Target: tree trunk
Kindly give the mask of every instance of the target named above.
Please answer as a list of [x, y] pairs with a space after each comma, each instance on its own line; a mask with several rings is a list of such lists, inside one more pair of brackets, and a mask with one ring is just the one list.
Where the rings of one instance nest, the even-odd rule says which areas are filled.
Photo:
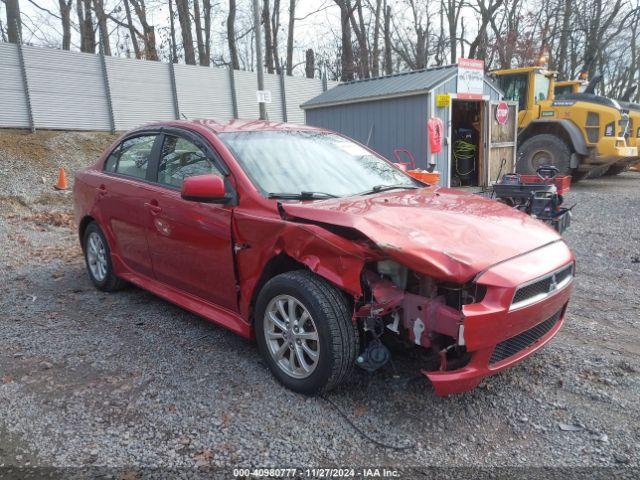
[[384, 11], [384, 71], [387, 76], [393, 73], [392, 52], [391, 29], [391, 19], [392, 15], [390, 6], [386, 5]]
[[306, 78], [314, 78], [315, 72], [315, 55], [313, 49], [306, 50], [306, 55], [305, 70]]
[[274, 0], [273, 8], [271, 15], [271, 26], [272, 46], [273, 58], [275, 69], [278, 74], [282, 74], [282, 68], [280, 59], [279, 54], [279, 40], [280, 18], [280, 0]]
[[196, 65], [196, 61], [192, 35], [189, 4], [188, 0], [176, 0], [176, 4], [183, 42], [183, 46], [185, 57], [185, 62], [190, 65]]
[[62, 38], [62, 50], [70, 50], [71, 40], [71, 10], [72, 0], [67, 1], [65, 0], [59, 0], [59, 5], [60, 17], [63, 35]]
[[382, 0], [376, 0], [376, 6], [374, 16], [374, 32], [373, 37], [372, 60], [372, 76], [377, 78], [380, 74], [379, 59], [380, 61], [380, 50], [379, 45], [381, 25], [380, 19], [382, 6]]
[[204, 31], [205, 51], [206, 63], [203, 64], [209, 67], [211, 59], [211, 25], [212, 11], [211, 0], [203, 0], [204, 18]]
[[110, 46], [110, 42], [108, 29], [107, 22], [107, 17], [104, 10], [104, 5], [103, 0], [93, 0], [94, 9], [95, 9], [99, 32], [102, 53], [107, 56], [111, 56], [112, 54]]
[[20, 42], [22, 29], [20, 9], [18, 0], [5, 0], [5, 5], [7, 21], [7, 28], [8, 42], [16, 44]]
[[135, 58], [141, 60], [142, 56], [137, 39], [137, 33], [133, 25], [133, 24], [129, 0], [124, 0], [124, 4], [127, 21], [129, 32], [131, 42], [134, 50]]
[[291, 76], [293, 69], [293, 58], [294, 36], [295, 11], [296, 5], [296, 0], [290, 0], [289, 7], [288, 34], [287, 41], [286, 64], [286, 71], [287, 75]]
[[144, 57], [149, 60], [157, 61], [159, 59], [156, 47], [155, 34], [155, 29], [153, 25], [149, 25], [146, 15], [146, 7], [143, 0], [129, 0], [133, 6], [143, 29], [143, 36], [145, 44], [145, 48]]
[[[366, 26], [364, 20], [362, 5], [362, 0], [356, 0], [355, 7], [351, 9], [350, 17], [351, 25], [355, 33], [358, 44], [359, 62], [359, 72], [361, 78], [370, 78], [369, 51]], [[358, 19], [356, 20], [354, 13], [354, 9], [358, 14]], [[350, 5], [348, 1], [346, 5]]]
[[270, 14], [270, 0], [263, 0], [262, 16], [261, 16], [264, 27], [265, 56], [265, 65], [268, 73], [274, 74], [274, 62], [273, 60], [274, 56], [272, 38]]
[[568, 40], [570, 33], [570, 24], [572, 8], [572, 0], [564, 0], [562, 27], [560, 38], [559, 52], [557, 62], [560, 78], [564, 79], [568, 78], [567, 60]]
[[78, 19], [81, 41], [81, 51], [87, 53], [95, 53], [95, 49], [96, 45], [95, 38], [92, 11], [91, 4], [92, 0], [77, 0]]
[[202, 24], [202, 18], [200, 8], [200, 0], [194, 0], [193, 3], [194, 15], [194, 19], [196, 34], [196, 39], [197, 43], [199, 64], [202, 65], [207, 65], [207, 59], [204, 42]]
[[171, 52], [172, 57], [171, 60], [174, 63], [178, 63], [177, 46], [176, 42], [175, 25], [175, 15], [173, 7], [173, 0], [169, 0], [168, 5], [169, 3], [169, 10], [170, 30]]
[[342, 52], [341, 59], [341, 81], [350, 81], [355, 78], [354, 71], [354, 58], [351, 35], [351, 22], [352, 10], [349, 0], [334, 0], [340, 8], [341, 18], [341, 48]]
[[229, 10], [227, 22], [227, 36], [230, 55], [230, 65], [232, 69], [237, 70], [240, 68], [239, 63], [235, 32], [235, 20], [237, 8], [236, 5], [236, 0], [229, 0]]

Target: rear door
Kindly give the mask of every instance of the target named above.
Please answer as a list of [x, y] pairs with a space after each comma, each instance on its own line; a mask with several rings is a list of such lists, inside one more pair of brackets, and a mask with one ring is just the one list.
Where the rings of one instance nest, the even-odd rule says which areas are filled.
[[113, 254], [119, 257], [132, 271], [152, 278], [153, 272], [147, 241], [147, 233], [149, 225], [148, 204], [150, 200], [151, 188], [149, 181], [151, 160], [160, 146], [160, 136], [158, 132], [145, 132], [124, 139], [106, 160], [102, 180], [98, 188], [98, 208], [112, 245]]
[[484, 180], [485, 186], [494, 184], [504, 173], [515, 172], [517, 145], [518, 117], [518, 103], [515, 101], [490, 101], [489, 107], [486, 111], [489, 118], [485, 123], [488, 127], [487, 137], [487, 168], [486, 175]]
[[153, 192], [148, 213], [150, 219], [148, 237], [155, 278], [163, 283], [212, 303], [237, 311], [237, 295], [231, 236], [232, 205], [208, 204], [181, 199], [180, 191], [184, 178], [195, 175], [210, 174], [224, 177], [221, 161], [206, 142], [193, 134], [175, 129], [171, 129], [164, 133], [154, 180]]

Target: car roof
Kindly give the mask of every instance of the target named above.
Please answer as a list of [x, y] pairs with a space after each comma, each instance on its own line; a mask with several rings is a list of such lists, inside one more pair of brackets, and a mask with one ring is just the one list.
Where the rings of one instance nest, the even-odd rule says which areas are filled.
[[179, 120], [164, 122], [154, 122], [143, 126], [143, 128], [169, 126], [186, 128], [193, 127], [204, 127], [215, 133], [234, 132], [261, 131], [325, 131], [319, 128], [305, 125], [267, 121], [263, 120], [235, 119], [224, 120], [218, 119], [194, 119], [192, 120]]

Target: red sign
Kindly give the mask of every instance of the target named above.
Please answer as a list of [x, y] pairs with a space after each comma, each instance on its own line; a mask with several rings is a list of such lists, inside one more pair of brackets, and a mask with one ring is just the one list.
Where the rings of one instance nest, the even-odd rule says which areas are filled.
[[505, 125], [508, 119], [509, 115], [509, 108], [506, 102], [501, 102], [497, 105], [495, 113], [495, 117], [497, 121], [500, 125]]

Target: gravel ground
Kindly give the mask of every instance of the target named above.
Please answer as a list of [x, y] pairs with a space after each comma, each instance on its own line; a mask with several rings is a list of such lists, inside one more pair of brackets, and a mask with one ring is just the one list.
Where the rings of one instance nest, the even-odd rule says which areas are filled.
[[[640, 298], [640, 173], [630, 173], [583, 182], [572, 189], [567, 202], [576, 202], [574, 221], [565, 238], [577, 256], [578, 276], [565, 327], [549, 345], [512, 369], [488, 379], [473, 392], [438, 399], [427, 381], [417, 376], [410, 358], [402, 356], [372, 376], [358, 370], [348, 384], [324, 398], [305, 398], [282, 388], [270, 375], [253, 344], [135, 287], [111, 295], [94, 290], [86, 275], [71, 218], [71, 197], [48, 190], [57, 167], [50, 168], [44, 183], [9, 151], [0, 149], [0, 243], [0, 466], [80, 467], [105, 466], [127, 473], [142, 467], [183, 469], [192, 472], [218, 466], [313, 466], [618, 467], [622, 473], [640, 465]], [[87, 163], [97, 146], [93, 145], [77, 160], [78, 144], [90, 140], [90, 134], [53, 134], [47, 141], [76, 150], [65, 158]], [[344, 418], [342, 414], [373, 439], [405, 449], [383, 448], [362, 437]], [[21, 186], [8, 187], [7, 174], [20, 179]], [[95, 142], [102, 148], [107, 140], [101, 135]]]

